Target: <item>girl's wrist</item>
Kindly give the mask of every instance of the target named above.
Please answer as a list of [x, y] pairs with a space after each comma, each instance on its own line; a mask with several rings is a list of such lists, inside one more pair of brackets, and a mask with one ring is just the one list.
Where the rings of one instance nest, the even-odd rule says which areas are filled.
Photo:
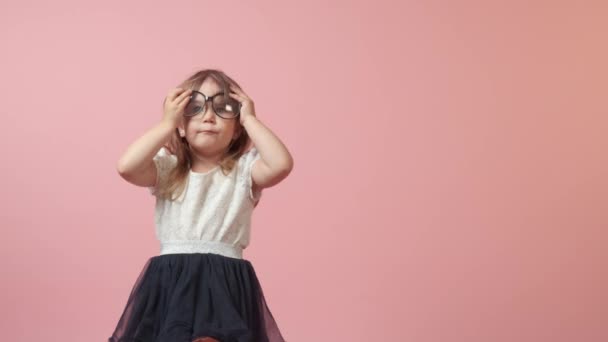
[[173, 129], [177, 128], [177, 124], [173, 122], [170, 120], [166, 119], [162, 119], [159, 124], [160, 126], [164, 126], [168, 128], [169, 129], [173, 130]]
[[257, 120], [257, 117], [253, 116], [249, 115], [251, 116], [248, 116], [242, 119], [241, 124], [243, 126], [247, 125], [247, 121], [248, 122], [252, 120]]

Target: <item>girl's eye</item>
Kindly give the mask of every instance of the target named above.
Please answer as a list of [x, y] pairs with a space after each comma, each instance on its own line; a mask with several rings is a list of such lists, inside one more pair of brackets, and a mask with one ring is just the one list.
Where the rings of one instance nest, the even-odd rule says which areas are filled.
[[233, 105], [229, 103], [226, 103], [222, 105], [217, 109], [219, 109], [223, 112], [233, 112], [234, 110], [234, 109]]
[[225, 112], [226, 110], [226, 104], [218, 103], [216, 105], [215, 103], [214, 109], [219, 112]]

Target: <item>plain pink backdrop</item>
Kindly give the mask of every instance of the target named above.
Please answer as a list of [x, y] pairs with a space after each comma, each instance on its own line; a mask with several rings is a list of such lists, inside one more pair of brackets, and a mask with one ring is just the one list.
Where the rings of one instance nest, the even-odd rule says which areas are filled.
[[154, 198], [144, 189], [127, 184], [116, 173], [116, 161], [129, 144], [161, 118], [161, 104], [166, 92], [198, 68], [220, 68], [236, 79], [255, 102], [257, 116], [281, 138], [295, 158], [295, 169], [283, 183], [267, 190], [253, 217], [252, 242], [244, 256], [253, 262], [273, 313], [287, 341], [465, 341], [608, 341], [607, 172], [608, 4], [604, 1], [280, 1], [3, 1], [0, 5], [1, 186], [3, 193], [0, 221], [2, 225], [0, 327], [5, 341], [105, 341], [114, 329], [134, 283], [146, 260], [159, 252], [153, 225]]

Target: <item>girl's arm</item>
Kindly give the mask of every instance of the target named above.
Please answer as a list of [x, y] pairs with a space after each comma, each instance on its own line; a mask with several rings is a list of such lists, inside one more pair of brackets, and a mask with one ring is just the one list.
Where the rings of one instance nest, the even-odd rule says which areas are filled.
[[188, 101], [191, 89], [174, 88], [168, 94], [164, 102], [164, 112], [162, 121], [155, 125], [130, 145], [118, 161], [117, 170], [121, 177], [134, 185], [150, 187], [156, 185], [157, 171], [153, 158], [160, 148], [168, 142], [182, 118], [183, 111]]
[[243, 120], [243, 125], [260, 155], [260, 158], [253, 164], [251, 173], [252, 173], [253, 186], [259, 189], [270, 187], [275, 185], [288, 176], [292, 169], [294, 164], [293, 159], [286, 147], [276, 135], [268, 128], [255, 116], [252, 115]]
[[168, 121], [163, 120], [147, 131], [129, 146], [119, 160], [117, 166], [117, 170], [121, 177], [134, 185], [150, 187], [156, 185], [157, 173], [156, 166], [154, 165], [153, 158], [160, 148], [169, 140], [175, 129], [174, 125]]

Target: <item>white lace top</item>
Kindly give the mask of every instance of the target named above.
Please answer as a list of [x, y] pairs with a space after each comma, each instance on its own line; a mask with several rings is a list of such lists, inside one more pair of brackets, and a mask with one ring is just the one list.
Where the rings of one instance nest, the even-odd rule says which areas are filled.
[[[179, 253], [209, 252], [242, 259], [242, 250], [248, 246], [250, 239], [250, 225], [252, 212], [262, 196], [261, 190], [254, 193], [251, 187], [251, 169], [254, 162], [260, 157], [256, 148], [252, 147], [242, 155], [231, 172], [226, 177], [218, 166], [209, 171], [203, 173], [190, 170], [184, 192], [174, 201], [156, 198], [155, 213], [156, 236], [161, 245], [160, 254]], [[177, 158], [162, 147], [153, 159], [158, 171], [157, 183], [163, 177], [167, 177], [168, 173], [177, 163]], [[148, 188], [151, 194], [155, 196], [156, 186]]]

